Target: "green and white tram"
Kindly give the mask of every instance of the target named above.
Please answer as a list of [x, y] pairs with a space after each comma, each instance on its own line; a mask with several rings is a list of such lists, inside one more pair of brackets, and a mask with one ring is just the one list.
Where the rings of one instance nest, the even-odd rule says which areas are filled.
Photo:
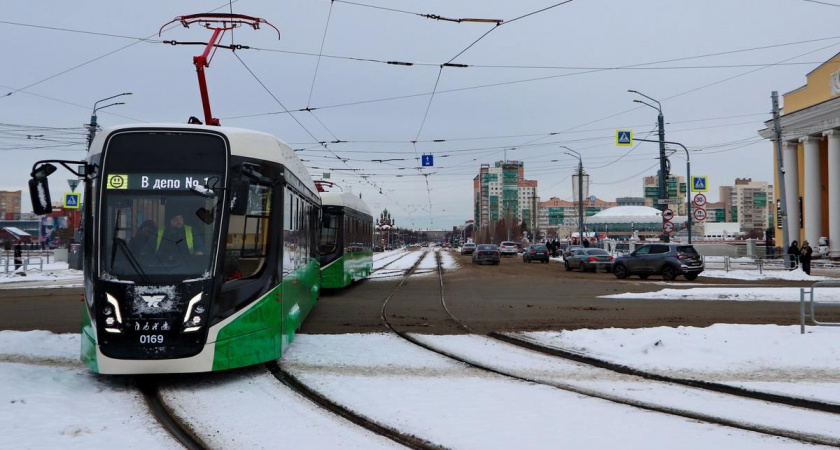
[[[163, 124], [113, 127], [97, 135], [78, 174], [85, 176], [84, 241], [84, 305], [81, 358], [91, 371], [106, 374], [138, 374], [218, 371], [279, 359], [319, 297], [320, 269], [315, 250], [321, 210], [317, 189], [300, 160], [286, 144], [267, 134], [242, 129], [195, 125]], [[47, 177], [56, 167], [43, 160], [34, 166], [30, 188], [36, 212], [49, 212]], [[69, 161], [55, 161], [69, 168]]]
[[319, 252], [321, 265], [322, 287], [327, 288], [341, 288], [368, 277], [372, 271], [373, 261], [373, 219], [371, 210], [357, 195], [345, 192], [320, 192], [323, 210]]

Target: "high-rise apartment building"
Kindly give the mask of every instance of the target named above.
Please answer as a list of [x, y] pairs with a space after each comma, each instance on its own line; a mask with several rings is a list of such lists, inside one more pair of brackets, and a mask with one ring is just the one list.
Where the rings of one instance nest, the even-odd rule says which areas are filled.
[[480, 229], [491, 226], [502, 220], [514, 221], [518, 223], [525, 222], [530, 227], [534, 226], [535, 215], [531, 213], [536, 210], [539, 200], [537, 195], [538, 185], [537, 181], [524, 179], [524, 163], [520, 161], [508, 161], [496, 161], [493, 166], [489, 164], [481, 164], [479, 173], [474, 179], [474, 215], [476, 227]]
[[20, 219], [21, 213], [21, 206], [22, 190], [16, 191], [0, 191], [0, 220], [13, 220]]
[[746, 178], [736, 178], [734, 186], [723, 186], [719, 187], [720, 195], [720, 202], [724, 204], [724, 210], [726, 214], [726, 222], [738, 222], [741, 226], [741, 231], [764, 231], [767, 227], [772, 225], [775, 211], [774, 188], [766, 182], [759, 182]]

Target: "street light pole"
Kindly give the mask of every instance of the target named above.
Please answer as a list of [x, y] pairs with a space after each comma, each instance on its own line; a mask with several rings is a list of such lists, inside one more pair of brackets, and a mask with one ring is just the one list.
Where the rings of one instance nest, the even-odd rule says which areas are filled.
[[132, 95], [132, 93], [128, 92], [119, 94], [103, 99], [97, 101], [94, 105], [91, 117], [89, 126], [88, 143], [88, 150], [91, 145], [95, 135], [97, 127], [97, 111], [112, 106], [119, 105], [123, 105], [123, 102], [117, 102], [102, 106], [98, 108], [98, 104], [105, 101], [122, 96], [128, 95]]
[[580, 153], [565, 146], [560, 145], [560, 147], [570, 151], [564, 153], [574, 157], [577, 157], [579, 161], [578, 172], [578, 204], [579, 216], [579, 244], [583, 246], [583, 193], [582, 189], [583, 185], [583, 173], [582, 158]]
[[690, 155], [688, 149], [681, 143], [669, 141], [657, 141], [641, 139], [633, 139], [636, 140], [646, 142], [660, 142], [667, 144], [678, 145], [685, 151], [687, 160], [686, 168], [687, 172], [686, 179], [686, 198], [687, 216], [688, 238], [688, 244], [691, 244], [692, 236], [692, 217], [691, 194]]
[[[635, 90], [628, 90], [628, 92], [637, 94], [650, 100], [656, 103], [659, 106], [654, 106], [641, 100], [636, 99], [632, 100], [637, 103], [640, 103], [655, 109], [658, 111], [658, 132], [660, 148], [660, 167], [658, 181], [659, 187], [658, 191], [659, 197], [657, 204], [659, 199], [668, 199], [666, 168], [667, 170], [667, 158], [665, 154], [665, 142], [664, 119], [660, 102], [646, 95]], [[666, 204], [659, 204], [659, 208], [662, 212], [669, 206]], [[668, 234], [664, 234], [664, 241], [669, 243], [669, 238]]]

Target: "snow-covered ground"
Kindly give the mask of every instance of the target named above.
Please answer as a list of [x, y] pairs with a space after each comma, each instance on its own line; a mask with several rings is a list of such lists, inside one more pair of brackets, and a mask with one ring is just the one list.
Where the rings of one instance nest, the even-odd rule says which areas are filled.
[[[437, 445], [455, 449], [564, 448], [612, 449], [617, 448], [736, 448], [740, 449], [813, 448], [800, 442], [644, 410], [611, 402], [609, 398], [627, 399], [643, 404], [686, 409], [768, 428], [804, 433], [840, 441], [840, 419], [833, 415], [783, 407], [633, 379], [535, 353], [480, 336], [414, 336], [423, 342], [465, 357], [476, 364], [519, 376], [534, 382], [519, 381], [463, 365], [387, 334], [355, 334], [351, 335], [299, 335], [281, 362], [283, 368], [317, 391], [379, 423], [422, 437]], [[699, 379], [840, 404], [840, 328], [808, 327], [804, 336], [796, 326], [718, 324], [705, 328], [600, 329], [521, 334], [524, 338], [673, 377]], [[150, 417], [129, 378], [91, 375], [79, 362], [80, 335], [0, 330], [0, 423], [4, 432], [1, 448], [97, 448], [114, 447], [153, 449], [178, 447]], [[397, 448], [394, 443], [328, 414], [282, 385], [266, 370], [259, 366], [225, 373], [181, 377], [162, 392], [163, 400], [213, 448], [276, 448], [293, 437], [295, 448]], [[737, 299], [799, 301], [797, 288], [774, 289], [769, 294], [760, 288], [729, 286], [722, 290], [662, 289], [655, 298]], [[424, 252], [399, 250], [374, 255], [374, 268], [401, 272], [415, 264]], [[457, 271], [458, 264], [448, 251], [440, 251], [445, 268]], [[581, 395], [589, 392], [601, 393], [602, 399]]]
[[[644, 403], [684, 408], [765, 426], [840, 439], [837, 416], [755, 402], [642, 381], [627, 381], [619, 375], [597, 374], [591, 369], [539, 355], [478, 336], [415, 336], [429, 344], [471, 357], [475, 362], [545, 383], [570, 387], [571, 391], [540, 384], [518, 381], [462, 365], [387, 334], [300, 335], [284, 357], [282, 366], [317, 391], [375, 421], [424, 438], [444, 447], [463, 449], [530, 448], [706, 448], [713, 447], [749, 449], [806, 447], [797, 442], [643, 410], [576, 393], [591, 390]], [[764, 390], [840, 402], [840, 329], [820, 328], [799, 336], [798, 328], [767, 325], [717, 325], [706, 328], [656, 328], [644, 330], [582, 330], [558, 333], [529, 333], [526, 337], [644, 369], [677, 376], [694, 376]], [[0, 419], [5, 431], [3, 445], [9, 448], [103, 448], [119, 441], [121, 447], [151, 449], [175, 446], [145, 412], [140, 398], [125, 378], [90, 375], [77, 361], [79, 336], [34, 332], [0, 331]], [[297, 448], [394, 448], [394, 444], [327, 414], [283, 386], [261, 367], [219, 374], [184, 377], [164, 390], [162, 398], [214, 448], [273, 448], [293, 435]]]

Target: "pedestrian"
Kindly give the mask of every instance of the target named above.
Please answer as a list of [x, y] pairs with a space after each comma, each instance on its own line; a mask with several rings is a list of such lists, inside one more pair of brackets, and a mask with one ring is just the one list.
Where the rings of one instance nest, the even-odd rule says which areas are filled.
[[17, 242], [14, 247], [14, 266], [16, 272], [22, 265], [22, 246], [20, 242]]
[[800, 260], [803, 271], [810, 276], [811, 261], [813, 250], [808, 241], [804, 240], [800, 252], [801, 253]]
[[800, 255], [800, 250], [798, 245], [798, 241], [794, 240], [789, 247], [787, 252], [789, 256], [790, 260], [788, 263], [788, 270], [792, 270], [795, 269]]

